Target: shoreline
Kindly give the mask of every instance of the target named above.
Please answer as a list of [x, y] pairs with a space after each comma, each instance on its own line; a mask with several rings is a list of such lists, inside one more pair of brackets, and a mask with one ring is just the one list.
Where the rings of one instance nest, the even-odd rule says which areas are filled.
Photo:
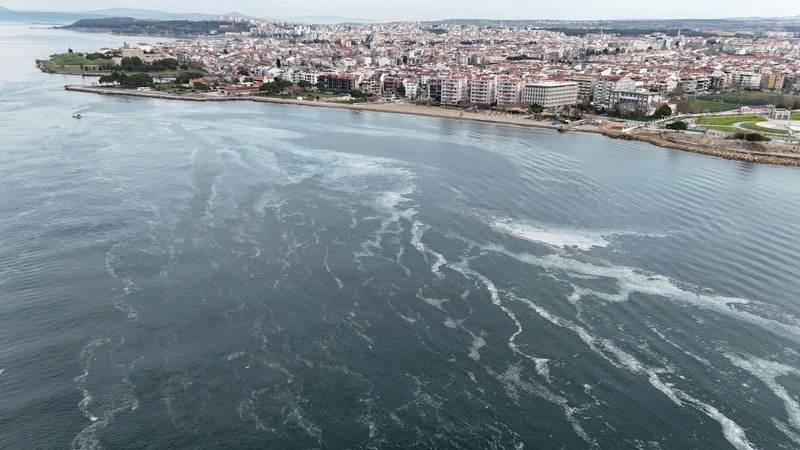
[[490, 115], [480, 112], [469, 112], [459, 109], [449, 109], [441, 107], [388, 103], [360, 103], [350, 104], [308, 100], [285, 99], [269, 97], [221, 96], [217, 94], [177, 94], [154, 91], [141, 91], [108, 87], [102, 87], [79, 85], [66, 85], [64, 90], [105, 95], [109, 95], [198, 102], [245, 101], [263, 103], [317, 107], [400, 114], [462, 120], [500, 125], [508, 125], [559, 131], [580, 132], [600, 134], [611, 138], [643, 142], [662, 148], [689, 152], [738, 161], [752, 163], [800, 167], [800, 154], [784, 154], [758, 150], [741, 150], [704, 145], [683, 141], [674, 141], [667, 137], [677, 135], [664, 133], [626, 133], [592, 124], [582, 123], [563, 125], [553, 125], [548, 121], [534, 121], [528, 118], [502, 115]]

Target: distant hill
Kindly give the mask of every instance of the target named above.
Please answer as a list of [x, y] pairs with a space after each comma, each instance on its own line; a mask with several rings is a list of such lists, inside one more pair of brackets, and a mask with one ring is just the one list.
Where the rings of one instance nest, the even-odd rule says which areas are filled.
[[127, 17], [110, 17], [106, 18], [80, 20], [63, 28], [79, 31], [107, 32], [124, 35], [143, 35], [177, 37], [187, 37], [202, 36], [223, 31], [244, 32], [249, 30], [249, 25], [242, 23], [225, 23], [214, 20], [193, 21], [187, 20], [166, 20], [138, 19]]
[[144, 20], [148, 19], [159, 20], [217, 20], [217, 15], [194, 13], [171, 13], [163, 11], [142, 9], [126, 8], [112, 8], [93, 11], [87, 13], [107, 17], [127, 17]]
[[144, 20], [179, 20], [202, 21], [216, 20], [220, 16], [245, 18], [250, 17], [237, 12], [216, 15], [212, 14], [190, 13], [172, 13], [163, 11], [131, 8], [114, 8], [83, 12], [52, 12], [30, 11], [13, 11], [0, 6], [0, 21], [13, 22], [27, 22], [70, 23], [85, 19], [95, 19], [117, 17], [126, 17]]
[[53, 12], [25, 11], [15, 11], [0, 7], [0, 22], [23, 22], [46, 23], [71, 23], [78, 20], [104, 17], [104, 16], [88, 13], [75, 13]]

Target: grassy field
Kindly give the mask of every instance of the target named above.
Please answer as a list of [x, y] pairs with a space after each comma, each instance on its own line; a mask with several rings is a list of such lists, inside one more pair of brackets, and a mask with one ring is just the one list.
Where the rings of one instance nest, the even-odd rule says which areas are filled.
[[94, 64], [93, 62], [87, 59], [80, 55], [74, 54], [63, 54], [54, 56], [49, 60], [55, 65], [73, 65], [90, 64]]
[[762, 117], [756, 116], [736, 116], [732, 117], [706, 117], [695, 120], [698, 125], [710, 125], [727, 126], [731, 126], [737, 123], [744, 122], [762, 122], [766, 120]]
[[773, 92], [749, 91], [735, 91], [731, 92], [721, 93], [697, 97], [698, 100], [709, 101], [721, 101], [732, 106], [749, 105], [758, 105], [771, 104], [775, 105], [780, 103], [791, 106], [797, 101], [800, 101], [800, 96]]
[[791, 116], [791, 120], [796, 121], [800, 121], [800, 114], [794, 114]]
[[703, 100], [689, 99], [679, 100], [679, 111], [712, 113], [729, 111], [738, 109], [739, 105]]
[[732, 126], [718, 125], [704, 125], [704, 127], [710, 129], [723, 132], [734, 133], [738, 131], [743, 131], [737, 128]]
[[776, 129], [764, 127], [759, 126], [754, 123], [745, 123], [740, 126], [749, 130], [766, 134], [783, 135], [788, 135], [788, 130], [782, 129]]

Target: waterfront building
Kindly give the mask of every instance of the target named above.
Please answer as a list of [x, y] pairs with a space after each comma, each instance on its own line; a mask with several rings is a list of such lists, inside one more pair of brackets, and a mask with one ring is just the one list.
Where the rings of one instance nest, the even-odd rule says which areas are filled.
[[458, 76], [452, 76], [441, 78], [441, 103], [446, 104], [454, 105], [461, 102], [465, 102], [469, 100], [469, 88], [467, 76], [460, 75]]
[[494, 77], [481, 77], [472, 80], [470, 84], [470, 102], [474, 104], [489, 105], [495, 101], [495, 87], [496, 81]]
[[498, 106], [509, 105], [515, 105], [520, 103], [521, 90], [523, 83], [522, 79], [513, 78], [499, 79], [496, 84], [496, 100]]
[[660, 94], [655, 92], [637, 91], [611, 91], [609, 98], [609, 103], [608, 105], [610, 110], [617, 110], [623, 114], [648, 115], [653, 115], [661, 99]]
[[521, 103], [526, 104], [536, 104], [541, 106], [546, 109], [554, 108], [562, 106], [575, 105], [578, 99], [578, 82], [566, 82], [544, 81], [541, 82], [525, 84], [522, 89], [521, 94]]

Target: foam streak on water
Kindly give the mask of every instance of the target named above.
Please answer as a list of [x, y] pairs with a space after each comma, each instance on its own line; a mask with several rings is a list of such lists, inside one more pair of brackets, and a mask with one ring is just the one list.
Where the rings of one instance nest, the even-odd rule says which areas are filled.
[[30, 61], [71, 48], [81, 52], [153, 38], [74, 33], [68, 30], [0, 24], [0, 115], [5, 118], [0, 155], [0, 365], [2, 446], [9, 448], [121, 449], [133, 443], [148, 448], [588, 448], [794, 448], [800, 445], [800, 352], [799, 272], [800, 192], [796, 169], [743, 164], [594, 136], [428, 118], [244, 102], [186, 103], [64, 92], [65, 77], [38, 73]]

